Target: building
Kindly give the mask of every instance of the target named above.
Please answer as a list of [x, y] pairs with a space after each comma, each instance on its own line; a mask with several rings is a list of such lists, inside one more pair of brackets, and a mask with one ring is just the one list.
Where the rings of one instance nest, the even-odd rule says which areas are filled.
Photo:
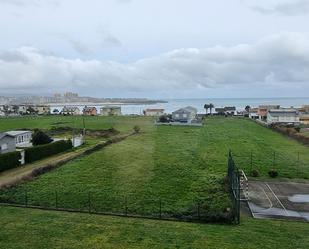
[[15, 137], [6, 133], [0, 133], [0, 154], [2, 154], [15, 151], [16, 149]]
[[234, 106], [228, 106], [224, 108], [225, 110], [225, 114], [228, 115], [235, 115], [236, 111], [236, 107]]
[[81, 113], [79, 108], [78, 107], [64, 106], [63, 110], [62, 108], [61, 114], [66, 115], [80, 115]]
[[302, 107], [298, 109], [300, 113], [307, 114], [309, 114], [309, 105], [303, 105]]
[[301, 114], [299, 117], [299, 119], [300, 123], [305, 125], [309, 125], [309, 114]]
[[105, 106], [100, 108], [100, 114], [104, 116], [121, 116], [121, 107], [119, 106]]
[[266, 121], [268, 112], [270, 110], [279, 109], [280, 107], [280, 105], [260, 105], [258, 109], [258, 114], [259, 120], [264, 121]]
[[259, 119], [258, 110], [258, 108], [250, 108], [249, 111], [249, 118], [254, 119], [254, 120]]
[[268, 125], [273, 124], [299, 124], [300, 122], [298, 111], [295, 109], [270, 109], [267, 114], [267, 123]]
[[13, 137], [14, 137], [15, 141], [17, 147], [23, 147], [31, 143], [32, 133], [31, 131], [10, 131], [5, 133]]
[[215, 112], [219, 115], [234, 115], [236, 111], [236, 107], [232, 107], [226, 106], [228, 107], [221, 107], [215, 108]]
[[50, 107], [49, 106], [41, 105], [36, 105], [38, 106], [33, 106], [33, 108], [38, 115], [47, 115], [51, 113]]
[[145, 109], [143, 112], [145, 116], [153, 116], [157, 117], [163, 115], [164, 115], [164, 109]]
[[193, 107], [189, 106], [188, 107], [182, 108], [177, 110], [172, 113], [172, 117], [173, 121], [178, 122], [187, 123], [191, 123], [194, 118], [195, 120], [197, 113], [197, 109]]
[[64, 95], [65, 98], [74, 98], [78, 97], [78, 93], [69, 92], [65, 92]]
[[85, 106], [83, 110], [83, 115], [89, 116], [93, 116], [97, 115], [97, 111], [96, 107], [89, 107]]

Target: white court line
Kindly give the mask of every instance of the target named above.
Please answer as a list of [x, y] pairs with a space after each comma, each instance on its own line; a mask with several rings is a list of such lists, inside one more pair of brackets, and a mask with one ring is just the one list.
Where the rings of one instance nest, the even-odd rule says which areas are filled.
[[265, 183], [266, 185], [273, 194], [279, 203], [283, 208], [287, 215], [288, 216], [290, 216], [287, 210], [277, 196], [271, 188], [267, 183]]

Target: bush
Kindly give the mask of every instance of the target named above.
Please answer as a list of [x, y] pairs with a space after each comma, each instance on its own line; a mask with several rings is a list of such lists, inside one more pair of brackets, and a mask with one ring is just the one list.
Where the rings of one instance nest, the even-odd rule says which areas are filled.
[[278, 172], [276, 170], [272, 169], [271, 169], [268, 173], [270, 177], [275, 178], [278, 176]]
[[72, 144], [71, 140], [67, 140], [67, 141], [62, 140], [50, 144], [40, 145], [38, 146], [25, 149], [25, 162], [28, 163], [48, 157], [70, 149], [73, 147]]
[[135, 133], [139, 133], [140, 131], [140, 127], [138, 126], [134, 126], [133, 130], [134, 130]]
[[14, 168], [19, 166], [20, 164], [21, 155], [20, 152], [14, 151], [16, 152], [11, 152], [3, 154], [0, 154], [0, 172], [2, 172], [6, 170]]
[[254, 177], [259, 177], [259, 175], [260, 175], [258, 170], [252, 170], [250, 173], [251, 176]]
[[40, 145], [47, 144], [51, 143], [53, 140], [52, 138], [47, 135], [47, 134], [40, 130], [35, 130], [33, 134], [32, 135], [32, 139], [31, 141], [34, 146]]

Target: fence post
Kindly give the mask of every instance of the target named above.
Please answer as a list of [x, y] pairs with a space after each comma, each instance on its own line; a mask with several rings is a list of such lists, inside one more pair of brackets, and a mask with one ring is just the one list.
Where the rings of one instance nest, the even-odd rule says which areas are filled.
[[125, 213], [126, 217], [128, 214], [128, 210], [127, 199], [127, 195], [125, 198]]
[[91, 213], [91, 199], [90, 192], [88, 192], [88, 212]]
[[197, 205], [197, 209], [198, 219], [199, 221], [201, 217], [200, 216], [200, 203], [198, 200]]
[[159, 203], [159, 218], [162, 219], [162, 201], [160, 198]]
[[253, 154], [251, 150], [250, 157], [250, 175], [253, 169]]
[[55, 192], [55, 201], [56, 209], [58, 209], [58, 195], [56, 190]]
[[25, 206], [28, 207], [28, 196], [27, 189], [25, 189]]
[[298, 151], [298, 155], [297, 168], [297, 176], [299, 176], [300, 170], [300, 154]]

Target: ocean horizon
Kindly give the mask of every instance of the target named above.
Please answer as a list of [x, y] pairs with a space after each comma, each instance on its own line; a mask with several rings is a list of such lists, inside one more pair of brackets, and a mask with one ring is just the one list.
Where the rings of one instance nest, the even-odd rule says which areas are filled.
[[[177, 109], [188, 106], [192, 106], [198, 109], [198, 113], [205, 113], [204, 104], [212, 103], [215, 107], [235, 106], [237, 110], [244, 110], [247, 105], [253, 107], [257, 107], [260, 105], [267, 105], [276, 104], [286, 108], [291, 107], [300, 107], [303, 105], [309, 105], [309, 97], [277, 97], [273, 98], [197, 98], [175, 99], [161, 99], [168, 102], [167, 103], [147, 104], [121, 104], [122, 112], [125, 115], [134, 114], [141, 115], [144, 109], [151, 108], [160, 108], [165, 109], [165, 113], [170, 113]], [[62, 109], [64, 105], [60, 105], [56, 106], [51, 106], [52, 110], [55, 109]], [[107, 104], [92, 104], [99, 109], [99, 108]], [[77, 105], [81, 110], [86, 105], [85, 104], [81, 105]]]

